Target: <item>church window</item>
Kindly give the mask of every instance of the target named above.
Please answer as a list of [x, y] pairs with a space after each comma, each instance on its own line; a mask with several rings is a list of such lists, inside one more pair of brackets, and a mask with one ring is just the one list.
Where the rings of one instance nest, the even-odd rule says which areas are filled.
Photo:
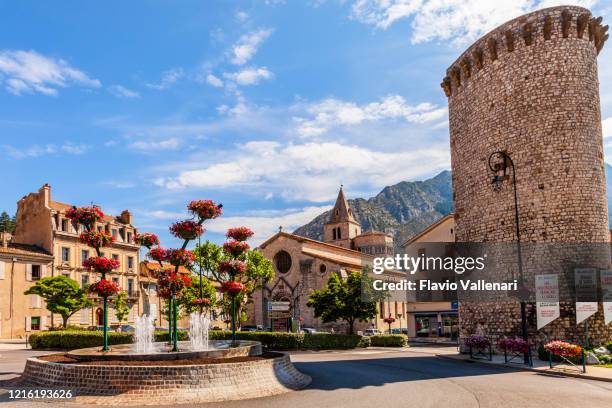
[[274, 258], [274, 263], [277, 270], [281, 273], [287, 273], [290, 269], [292, 264], [292, 260], [290, 255], [286, 251], [282, 250], [277, 252]]
[[322, 272], [322, 274], [326, 272], [326, 266], [325, 264], [321, 264], [319, 268], [320, 272], [321, 274]]
[[336, 228], [333, 228], [332, 233], [333, 231], [333, 240], [334, 240], [338, 239], [336, 237]]
[[337, 229], [337, 239], [341, 239], [341, 230], [339, 226]]

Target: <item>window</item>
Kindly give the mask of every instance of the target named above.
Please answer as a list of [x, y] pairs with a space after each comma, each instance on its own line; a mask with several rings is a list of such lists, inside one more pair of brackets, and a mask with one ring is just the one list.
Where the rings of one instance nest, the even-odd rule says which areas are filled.
[[81, 261], [83, 262], [89, 258], [89, 251], [87, 250], [82, 250], [81, 253]]
[[69, 262], [70, 260], [70, 249], [65, 247], [62, 247], [62, 262]]
[[97, 229], [98, 232], [102, 232], [103, 229], [102, 226], [98, 226]]
[[115, 239], [117, 239], [118, 235], [118, 233], [117, 229], [112, 229], [111, 232], [112, 237]]
[[41, 266], [39, 265], [32, 265], [32, 281], [36, 281], [41, 279]]
[[321, 264], [319, 268], [320, 272], [321, 274], [322, 272], [322, 274], [326, 272], [326, 266], [325, 264]]
[[338, 239], [336, 237], [336, 228], [334, 228], [333, 231], [333, 240], [334, 240]]
[[337, 239], [341, 239], [341, 230], [339, 226], [337, 229]]
[[132, 232], [127, 232], [127, 241], [128, 243], [132, 243]]
[[82, 289], [84, 289], [88, 288], [89, 284], [89, 276], [87, 275], [82, 275], [81, 278], [81, 285]]
[[274, 263], [277, 270], [281, 273], [286, 273], [290, 270], [292, 263], [291, 256], [285, 251], [281, 249], [274, 257]]
[[119, 255], [117, 254], [112, 254], [112, 258], [113, 260], [117, 260], [118, 262], [119, 258]]
[[119, 284], [119, 277], [113, 277], [112, 280], [114, 282], [118, 284]]
[[128, 269], [133, 269], [134, 265], [134, 258], [132, 256], [128, 256], [127, 259], [127, 265]]
[[62, 226], [61, 230], [65, 232], [68, 232], [69, 228], [69, 220], [63, 219], [61, 225]]
[[134, 280], [132, 279], [128, 279], [127, 284], [127, 291], [129, 296], [132, 296], [134, 291]]
[[62, 276], [69, 278], [70, 278], [70, 272], [64, 272], [63, 271]]
[[41, 318], [37, 316], [32, 316], [31, 319], [31, 330], [40, 330], [41, 328]]

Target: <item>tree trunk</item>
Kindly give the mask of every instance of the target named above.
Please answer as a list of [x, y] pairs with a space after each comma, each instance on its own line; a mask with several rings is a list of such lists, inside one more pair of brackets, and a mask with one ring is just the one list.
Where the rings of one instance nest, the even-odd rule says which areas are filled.
[[63, 321], [62, 325], [63, 329], [66, 329], [67, 328], [67, 324], [68, 322], [69, 316], [62, 316], [62, 321]]
[[349, 330], [348, 334], [353, 334], [353, 332], [354, 320], [350, 319], [352, 320], [348, 320], [349, 326]]

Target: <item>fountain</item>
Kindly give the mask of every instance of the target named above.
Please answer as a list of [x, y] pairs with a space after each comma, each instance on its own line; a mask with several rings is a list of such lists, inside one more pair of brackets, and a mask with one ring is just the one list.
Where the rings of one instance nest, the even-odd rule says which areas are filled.
[[209, 335], [208, 337], [210, 321], [206, 314], [202, 312], [202, 313], [195, 312], [190, 314], [190, 326], [189, 331], [190, 347], [192, 351], [201, 350], [208, 350], [209, 344]]
[[144, 314], [137, 318], [135, 324], [134, 342], [136, 353], [142, 353], [144, 354], [154, 352], [154, 335], [156, 314], [154, 309], [148, 314]]

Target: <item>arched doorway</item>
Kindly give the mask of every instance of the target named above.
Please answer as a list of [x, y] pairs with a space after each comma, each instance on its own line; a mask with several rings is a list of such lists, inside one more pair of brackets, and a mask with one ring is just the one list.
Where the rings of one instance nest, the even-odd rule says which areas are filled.
[[96, 323], [98, 326], [102, 326], [103, 324], [103, 310], [100, 308], [99, 307], [96, 311]]

